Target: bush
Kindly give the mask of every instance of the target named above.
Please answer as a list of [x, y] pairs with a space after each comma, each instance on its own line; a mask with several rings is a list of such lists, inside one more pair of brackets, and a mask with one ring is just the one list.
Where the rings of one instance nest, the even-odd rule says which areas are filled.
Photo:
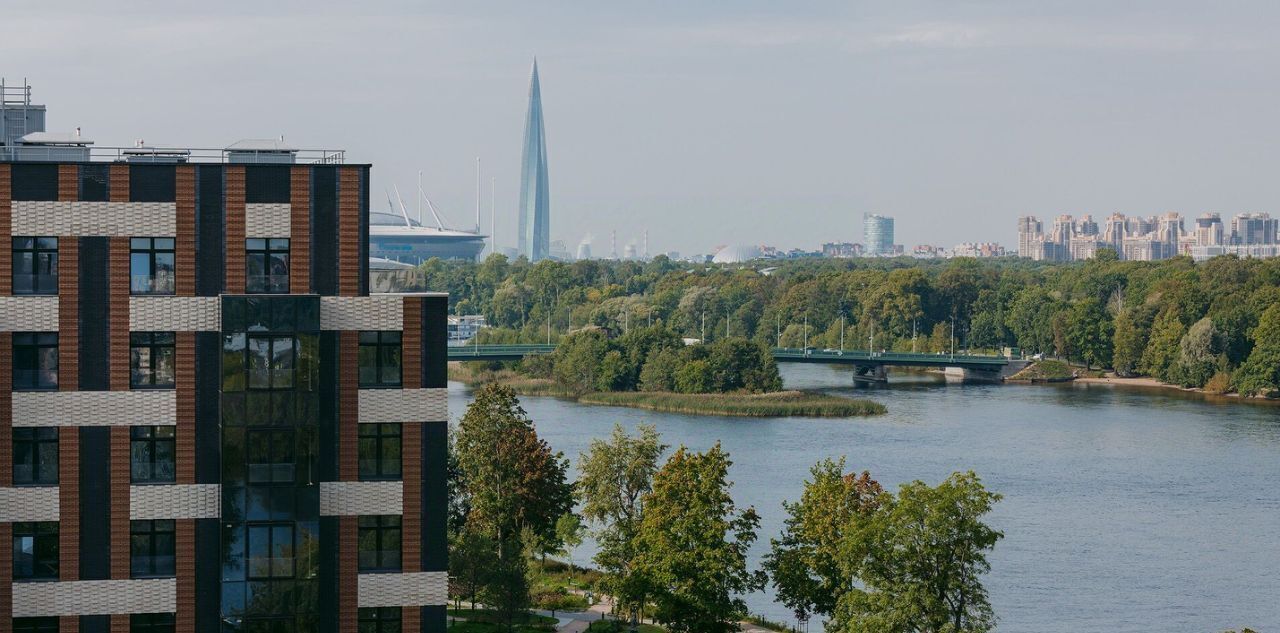
[[1229, 373], [1223, 371], [1219, 371], [1212, 376], [1207, 382], [1204, 387], [1206, 392], [1212, 394], [1223, 394], [1228, 393], [1231, 389], [1231, 377]]

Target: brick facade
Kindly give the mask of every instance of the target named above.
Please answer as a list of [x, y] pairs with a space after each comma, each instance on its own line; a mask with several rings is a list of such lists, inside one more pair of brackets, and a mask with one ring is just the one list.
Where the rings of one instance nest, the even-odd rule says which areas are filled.
[[110, 237], [109, 242], [108, 266], [109, 270], [109, 355], [110, 389], [118, 391], [129, 390], [129, 336], [130, 268], [130, 241], [128, 237]]
[[59, 340], [59, 388], [63, 391], [78, 391], [79, 349], [79, 331], [80, 327], [78, 286], [79, 268], [79, 243], [77, 238], [60, 238], [58, 251], [59, 269], [58, 284], [57, 309]]
[[181, 165], [176, 168], [175, 181], [176, 205], [175, 232], [175, 288], [177, 296], [195, 296], [196, 286], [196, 182], [195, 167], [190, 165]]
[[0, 296], [12, 295], [12, 266], [11, 197], [11, 169], [9, 164], [0, 162]]
[[130, 575], [130, 514], [122, 510], [130, 507], [130, 431], [128, 427], [111, 427], [110, 432], [110, 474], [109, 491], [111, 512], [109, 529], [110, 535], [110, 578], [115, 579], [128, 579]]
[[291, 273], [290, 280], [290, 293], [303, 294], [311, 292], [311, 264], [310, 251], [311, 229], [311, 204], [310, 199], [311, 171], [309, 167], [296, 166], [291, 169], [291, 185], [290, 260]]
[[181, 484], [196, 484], [196, 444], [195, 440], [196, 428], [196, 375], [195, 332], [179, 331], [176, 335], [175, 357], [176, 425], [175, 435], [176, 483]]
[[225, 182], [225, 286], [227, 294], [244, 294], [246, 285], [245, 248], [246, 231], [245, 218], [245, 172], [242, 166], [230, 166], [226, 169]]
[[72, 427], [64, 427], [59, 430], [59, 519], [60, 523], [59, 540], [60, 580], [78, 580], [79, 556], [79, 534], [80, 530], [79, 511], [80, 497], [79, 492], [80, 460], [79, 429]]
[[339, 173], [338, 220], [339, 254], [338, 271], [338, 294], [344, 296], [357, 296], [359, 292], [359, 276], [360, 272], [359, 249], [360, 195], [359, 197], [360, 173], [359, 168], [343, 167]]
[[355, 481], [358, 477], [358, 456], [357, 452], [359, 388], [357, 372], [350, 369], [357, 366], [358, 344], [358, 331], [344, 331], [339, 334], [339, 366], [347, 370], [339, 372], [338, 399], [339, 479], [343, 481]]

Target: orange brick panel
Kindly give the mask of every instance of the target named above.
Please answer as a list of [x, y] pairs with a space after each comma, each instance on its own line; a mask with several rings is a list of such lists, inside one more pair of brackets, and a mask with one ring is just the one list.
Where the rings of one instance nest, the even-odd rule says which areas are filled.
[[421, 633], [421, 607], [415, 606], [411, 607], [402, 607], [401, 621], [401, 633]]
[[311, 237], [310, 198], [311, 168], [296, 165], [291, 171], [290, 276], [290, 292], [296, 294], [305, 294], [311, 292], [310, 267], [310, 241]]
[[110, 617], [110, 633], [130, 633], [130, 616], [122, 614], [112, 614]]
[[6, 545], [0, 548], [0, 630], [11, 631], [12, 613], [12, 580], [13, 574], [12, 523], [0, 522], [0, 544]]
[[129, 390], [129, 308], [130, 288], [129, 237], [114, 236], [109, 238], [109, 367], [111, 390]]
[[196, 278], [195, 242], [196, 238], [196, 184], [195, 167], [191, 165], [181, 165], [176, 168], [175, 185], [176, 196], [175, 287], [177, 296], [195, 296]]
[[[12, 485], [12, 422], [12, 337], [7, 333], [0, 333], [0, 487]], [[10, 549], [3, 546], [8, 540], [0, 539], [0, 557]], [[8, 594], [0, 588], [0, 594]], [[4, 621], [0, 613], [0, 622]]]
[[356, 633], [358, 624], [357, 550], [358, 528], [357, 516], [344, 516], [339, 518], [339, 536], [338, 591], [338, 633]]
[[128, 579], [130, 575], [130, 523], [129, 516], [130, 500], [129, 427], [117, 426], [110, 429], [110, 480], [109, 484], [110, 508], [110, 575], [112, 579]]
[[195, 559], [196, 545], [195, 532], [196, 534], [195, 520], [189, 519], [176, 520], [175, 564], [176, 580], [176, 600], [175, 633], [195, 633], [196, 629], [195, 611], [196, 607], [196, 563]]
[[79, 332], [78, 301], [78, 250], [79, 242], [77, 238], [64, 236], [59, 238], [58, 249], [58, 297], [59, 347], [58, 351], [59, 377], [59, 389], [63, 391], [74, 391], [78, 389], [78, 336]]
[[60, 427], [59, 432], [59, 506], [60, 520], [59, 539], [60, 581], [78, 580], [79, 562], [78, 558], [79, 548], [78, 536], [80, 531], [79, 510], [80, 497], [79, 492], [79, 429], [75, 427]]
[[130, 182], [129, 169], [128, 165], [116, 164], [109, 165], [109, 200], [113, 202], [128, 202]]
[[58, 167], [58, 200], [65, 202], [78, 200], [79, 167], [74, 164], [60, 164]]
[[339, 345], [340, 373], [338, 386], [339, 406], [338, 430], [339, 434], [339, 479], [345, 481], [354, 481], [358, 479], [358, 376], [356, 371], [358, 350], [358, 331], [341, 331], [339, 335]]
[[79, 616], [59, 616], [59, 633], [79, 633]]
[[0, 296], [6, 296], [12, 293], [11, 285], [12, 281], [11, 230], [12, 225], [11, 204], [11, 173], [9, 164], [0, 164]]
[[358, 296], [359, 292], [359, 168], [351, 167], [340, 168], [339, 183], [338, 218], [339, 247], [338, 252], [338, 294], [342, 296]]
[[176, 381], [176, 423], [175, 436], [176, 484], [196, 484], [196, 449], [195, 445], [196, 425], [196, 395], [195, 342], [196, 336], [194, 332], [177, 332], [176, 337]]
[[421, 536], [422, 530], [421, 507], [422, 466], [420, 458], [423, 435], [423, 426], [421, 422], [409, 422], [402, 425], [403, 502], [402, 535], [402, 567], [407, 572], [421, 571]]
[[416, 388], [421, 386], [421, 361], [422, 339], [421, 325], [422, 301], [421, 297], [405, 297], [403, 301], [402, 318], [403, 327], [402, 338], [402, 383], [405, 388]]
[[244, 294], [246, 285], [245, 240], [246, 235], [245, 202], [245, 167], [232, 165], [226, 168], [225, 179], [225, 244], [226, 260], [225, 265], [226, 293], [231, 294]]

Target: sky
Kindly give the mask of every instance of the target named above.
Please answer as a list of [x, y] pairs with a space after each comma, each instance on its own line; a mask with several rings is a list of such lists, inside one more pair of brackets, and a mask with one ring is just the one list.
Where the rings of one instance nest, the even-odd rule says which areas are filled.
[[1018, 215], [1202, 213], [1279, 212], [1280, 4], [1267, 1], [976, 0], [867, 2], [686, 2], [320, 2], [69, 2], [6, 0], [0, 48], [0, 76], [32, 82], [36, 102], [48, 105], [49, 131], [81, 130], [101, 146], [151, 145], [221, 147], [243, 138], [283, 137], [300, 148], [346, 148], [349, 162], [373, 163], [373, 207], [385, 207], [386, 191], [397, 185], [412, 215], [419, 170], [424, 190], [455, 229], [475, 226], [476, 156], [483, 162], [482, 229], [488, 233], [493, 203], [498, 246], [514, 246], [521, 147], [531, 61], [538, 58], [548, 144], [553, 236], [571, 250], [590, 235], [595, 255], [608, 255], [610, 231], [616, 231], [618, 251], [648, 230], [650, 252], [706, 253], [729, 242], [813, 249], [828, 241], [862, 241], [863, 212], [894, 216], [898, 242], [906, 245], [993, 241], [1015, 247]]

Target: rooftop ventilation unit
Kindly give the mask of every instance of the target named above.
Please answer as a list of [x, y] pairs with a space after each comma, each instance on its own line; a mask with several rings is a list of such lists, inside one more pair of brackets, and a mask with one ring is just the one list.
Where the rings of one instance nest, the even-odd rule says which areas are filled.
[[227, 163], [246, 164], [295, 164], [299, 148], [285, 146], [283, 136], [278, 139], [247, 139], [239, 141], [225, 148]]

